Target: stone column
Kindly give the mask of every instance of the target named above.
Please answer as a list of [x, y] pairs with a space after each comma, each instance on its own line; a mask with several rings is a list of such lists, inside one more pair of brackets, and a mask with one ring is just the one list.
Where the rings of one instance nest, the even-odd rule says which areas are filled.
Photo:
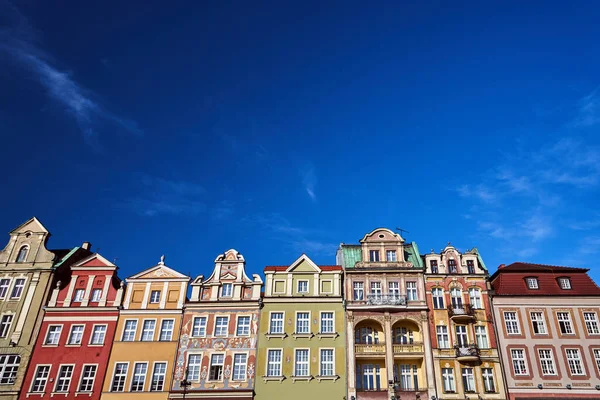
[[391, 394], [393, 394], [393, 388], [389, 388], [389, 381], [394, 381], [394, 367], [393, 339], [391, 321], [391, 317], [387, 311], [384, 315], [384, 324], [386, 355], [385, 357], [386, 361], [387, 381], [386, 383], [388, 386], [388, 390], [392, 390]]
[[355, 335], [354, 330], [354, 317], [352, 312], [348, 312], [347, 321], [347, 329], [346, 333], [347, 339], [347, 372], [348, 370], [347, 378], [348, 388], [347, 399], [352, 398], [349, 396], [356, 396], [356, 367], [355, 352], [354, 339]]
[[86, 287], [83, 300], [82, 301], [81, 306], [84, 307], [88, 306], [92, 289], [93, 284], [96, 276], [94, 275], [89, 275], [88, 277], [88, 281]]
[[428, 397], [437, 396], [435, 386], [435, 382], [434, 369], [432, 352], [431, 339], [427, 315], [427, 311], [422, 311], [421, 318], [421, 324], [423, 333], [423, 337], [424, 351], [426, 371], [427, 381]]

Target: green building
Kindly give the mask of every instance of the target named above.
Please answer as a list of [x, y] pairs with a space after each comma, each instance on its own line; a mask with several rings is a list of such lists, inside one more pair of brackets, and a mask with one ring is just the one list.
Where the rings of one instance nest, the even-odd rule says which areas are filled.
[[343, 271], [342, 266], [318, 266], [304, 254], [289, 266], [265, 266], [266, 285], [260, 319], [255, 390], [257, 400], [286, 399], [312, 399], [342, 400], [346, 395], [347, 380], [346, 375], [346, 353], [345, 316], [342, 291]]

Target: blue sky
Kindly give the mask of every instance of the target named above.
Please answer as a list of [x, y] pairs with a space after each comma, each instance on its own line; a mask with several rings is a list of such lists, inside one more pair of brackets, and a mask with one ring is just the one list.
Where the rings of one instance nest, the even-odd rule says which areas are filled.
[[374, 227], [404, 228], [407, 240], [418, 242], [421, 252], [438, 251], [449, 241], [462, 251], [477, 246], [492, 271], [501, 263], [524, 261], [594, 268], [591, 276], [600, 281], [594, 262], [600, 255], [600, 67], [598, 5], [593, 2], [398, 2], [240, 2], [185, 2], [166, 8], [164, 2], [49, 2], [0, 0], [0, 131], [4, 152], [0, 160], [4, 182], [0, 205], [0, 220], [6, 232], [35, 214], [52, 231], [51, 247], [69, 247], [85, 240], [120, 266], [124, 277], [155, 264], [164, 252], [167, 264], [190, 275], [210, 272], [216, 255], [232, 247], [245, 254], [249, 272], [260, 272], [265, 265], [290, 264], [304, 251], [318, 263], [333, 264], [338, 243], [355, 243]]

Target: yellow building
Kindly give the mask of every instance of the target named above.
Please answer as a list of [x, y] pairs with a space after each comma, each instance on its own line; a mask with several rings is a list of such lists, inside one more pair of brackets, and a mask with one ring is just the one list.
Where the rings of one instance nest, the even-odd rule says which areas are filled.
[[168, 398], [179, 337], [183, 309], [186, 299], [187, 288], [190, 278], [166, 266], [163, 257], [157, 265], [126, 279], [127, 286], [124, 303], [120, 313], [114, 342], [103, 387], [102, 399], [110, 400], [133, 399], [155, 400]]

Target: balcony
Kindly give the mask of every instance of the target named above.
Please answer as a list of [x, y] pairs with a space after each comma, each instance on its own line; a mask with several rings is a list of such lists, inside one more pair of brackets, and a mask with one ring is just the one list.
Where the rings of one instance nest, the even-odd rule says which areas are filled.
[[462, 362], [466, 362], [479, 361], [480, 359], [480, 351], [477, 345], [473, 344], [469, 344], [467, 345], [456, 345], [455, 347], [457, 360]]
[[386, 347], [384, 343], [379, 343], [375, 344], [355, 344], [355, 355], [359, 356], [360, 355], [385, 355], [386, 351], [385, 347]]
[[406, 295], [392, 295], [368, 294], [366, 304], [371, 305], [400, 305], [405, 306], [407, 301]]
[[393, 344], [393, 351], [394, 355], [410, 354], [417, 353], [423, 353], [423, 344], [419, 342], [415, 342], [417, 343], [409, 344]]
[[409, 269], [413, 268], [413, 263], [404, 261], [387, 261], [381, 260], [379, 261], [360, 261], [355, 264], [355, 268], [359, 269], [366, 268], [382, 268], [403, 269]]
[[476, 319], [474, 310], [470, 304], [460, 304], [456, 305], [452, 305], [448, 306], [449, 315], [452, 320], [456, 322], [474, 322]]

